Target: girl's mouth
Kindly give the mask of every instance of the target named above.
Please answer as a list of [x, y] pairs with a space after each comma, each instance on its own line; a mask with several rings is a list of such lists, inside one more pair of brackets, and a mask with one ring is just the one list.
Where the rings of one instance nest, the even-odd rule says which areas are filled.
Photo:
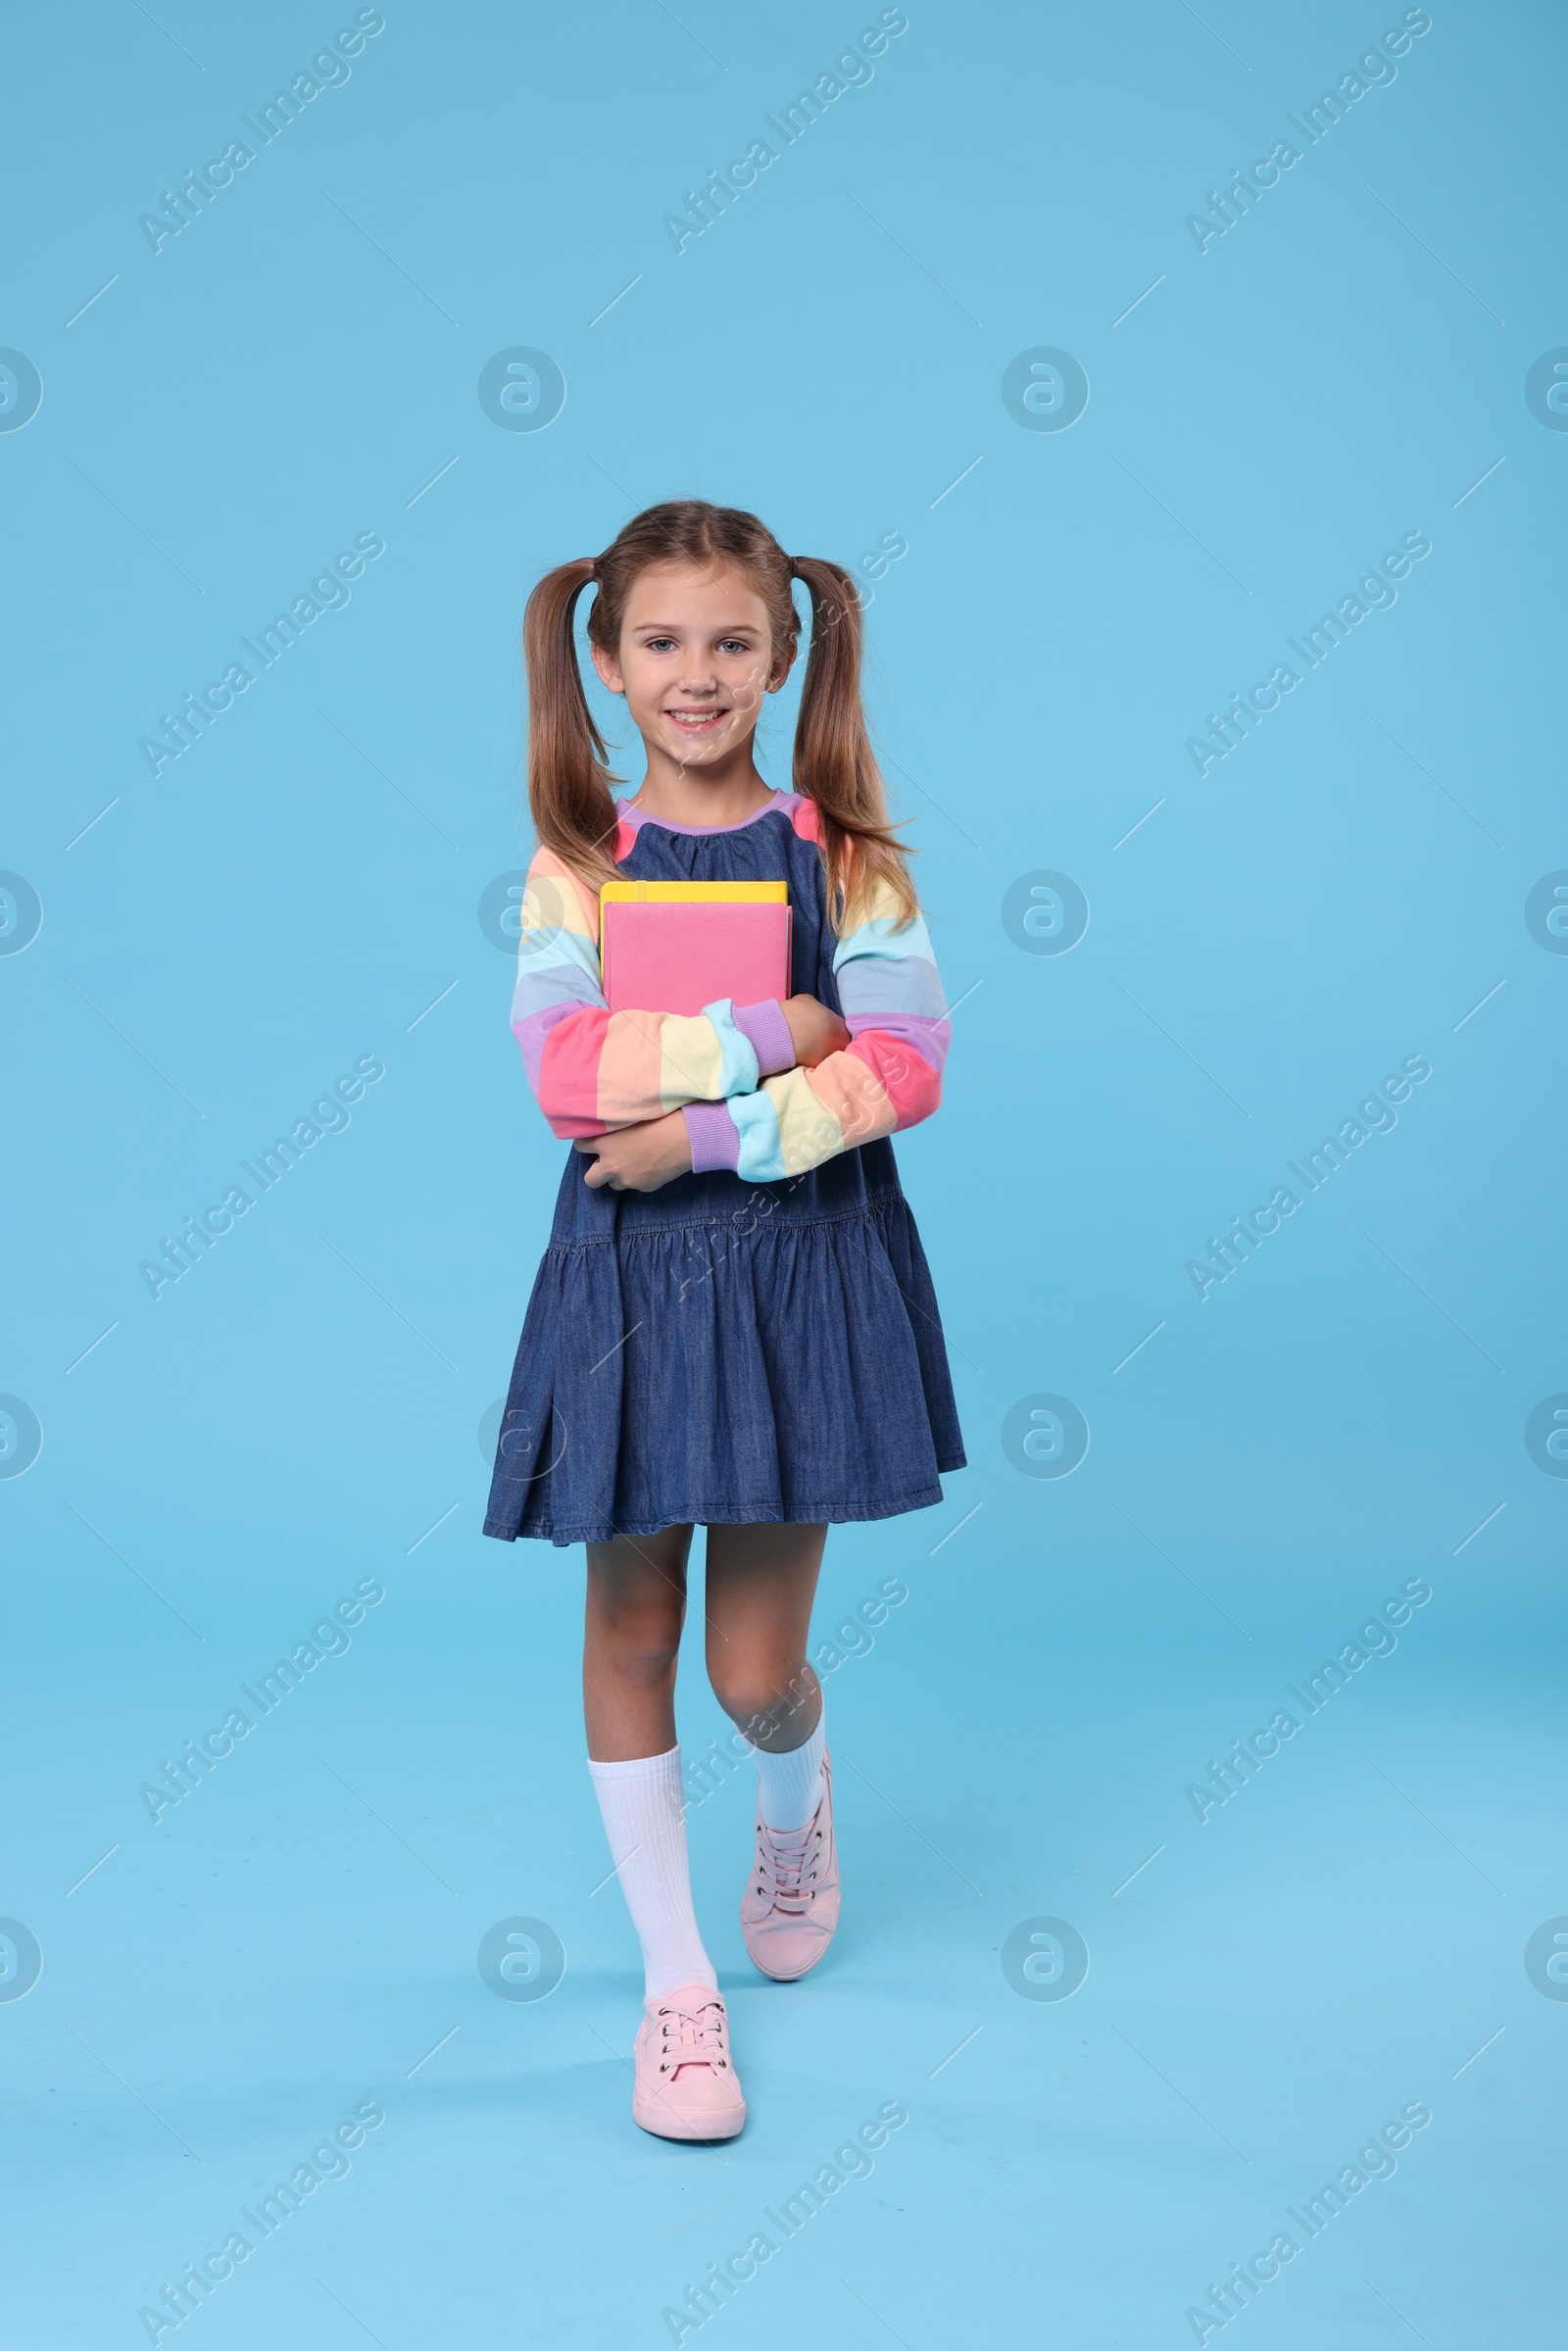
[[664, 714], [683, 731], [693, 733], [712, 730], [729, 714], [728, 710], [713, 708], [703, 710], [667, 709]]

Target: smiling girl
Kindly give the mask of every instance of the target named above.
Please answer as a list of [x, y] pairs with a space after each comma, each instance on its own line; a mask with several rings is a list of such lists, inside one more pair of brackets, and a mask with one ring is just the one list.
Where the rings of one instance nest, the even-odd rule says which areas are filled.
[[[645, 1962], [645, 2019], [636, 2042], [633, 2116], [649, 2131], [683, 2140], [733, 2136], [745, 2120], [722, 1996], [693, 1917], [673, 1695], [693, 1526], [706, 1527], [706, 1663], [716, 1697], [749, 1740], [760, 1772], [755, 1860], [740, 1911], [747, 1950], [764, 1976], [791, 1982], [814, 1967], [833, 1935], [841, 1901], [820, 1689], [805, 1653], [827, 1525], [888, 1517], [940, 1502], [939, 1473], [965, 1465], [935, 1296], [888, 1138], [937, 1108], [950, 1027], [933, 955], [871, 752], [860, 697], [861, 612], [850, 574], [832, 562], [788, 556], [755, 515], [688, 500], [647, 510], [601, 555], [552, 569], [529, 597], [523, 632], [530, 705], [529, 797], [540, 846], [529, 872], [513, 1018], [529, 1082], [555, 1134], [573, 1143], [513, 1372], [484, 1531], [588, 1546], [584, 1695], [591, 1774]], [[782, 1003], [710, 1003], [697, 1018], [606, 1007], [599, 957], [600, 886], [612, 881], [785, 881], [793, 912], [792, 994]], [[641, 789], [617, 804], [575, 657], [573, 608], [592, 584], [587, 635], [600, 681], [624, 701], [647, 755]], [[783, 687], [799, 649], [793, 582], [806, 586], [813, 620], [788, 793], [767, 786], [753, 757], [762, 699]]]

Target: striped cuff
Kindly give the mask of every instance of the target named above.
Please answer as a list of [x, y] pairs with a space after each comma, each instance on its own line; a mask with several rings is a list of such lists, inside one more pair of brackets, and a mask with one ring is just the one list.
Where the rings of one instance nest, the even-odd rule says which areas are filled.
[[796, 1058], [792, 1035], [781, 1005], [775, 999], [752, 1005], [733, 1008], [734, 1025], [752, 1042], [757, 1056], [760, 1078], [781, 1073], [795, 1066]]
[[740, 1135], [725, 1103], [700, 1102], [686, 1104], [681, 1112], [688, 1130], [694, 1173], [723, 1169], [736, 1171], [739, 1163]]
[[701, 1017], [708, 1021], [717, 1041], [720, 1054], [720, 1068], [715, 1080], [713, 1094], [704, 1098], [722, 1100], [733, 1094], [753, 1092], [760, 1081], [756, 1052], [750, 1037], [737, 1020], [731, 1000], [722, 998], [703, 1006]]

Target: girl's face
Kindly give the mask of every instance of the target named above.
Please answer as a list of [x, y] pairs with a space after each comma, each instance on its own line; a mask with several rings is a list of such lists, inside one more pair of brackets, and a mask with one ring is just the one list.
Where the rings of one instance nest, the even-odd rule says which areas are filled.
[[637, 577], [628, 596], [616, 653], [590, 645], [596, 668], [607, 689], [622, 695], [652, 758], [657, 751], [684, 769], [715, 767], [749, 752], [764, 694], [779, 690], [795, 659], [793, 644], [775, 656], [765, 604], [743, 572], [728, 566], [671, 563], [648, 566]]

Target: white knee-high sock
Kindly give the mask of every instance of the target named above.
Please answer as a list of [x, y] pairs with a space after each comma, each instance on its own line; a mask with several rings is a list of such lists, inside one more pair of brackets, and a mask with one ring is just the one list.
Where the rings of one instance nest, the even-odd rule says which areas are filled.
[[664, 1754], [619, 1762], [588, 1761], [616, 1871], [644, 1955], [646, 1996], [661, 1996], [690, 1982], [717, 1989], [717, 1978], [697, 1930], [691, 1892], [679, 1744]]
[[801, 1828], [811, 1822], [822, 1793], [822, 1764], [825, 1748], [825, 1713], [803, 1745], [784, 1753], [772, 1753], [754, 1745], [750, 1747], [759, 1768], [759, 1807], [765, 1826], [775, 1831]]

